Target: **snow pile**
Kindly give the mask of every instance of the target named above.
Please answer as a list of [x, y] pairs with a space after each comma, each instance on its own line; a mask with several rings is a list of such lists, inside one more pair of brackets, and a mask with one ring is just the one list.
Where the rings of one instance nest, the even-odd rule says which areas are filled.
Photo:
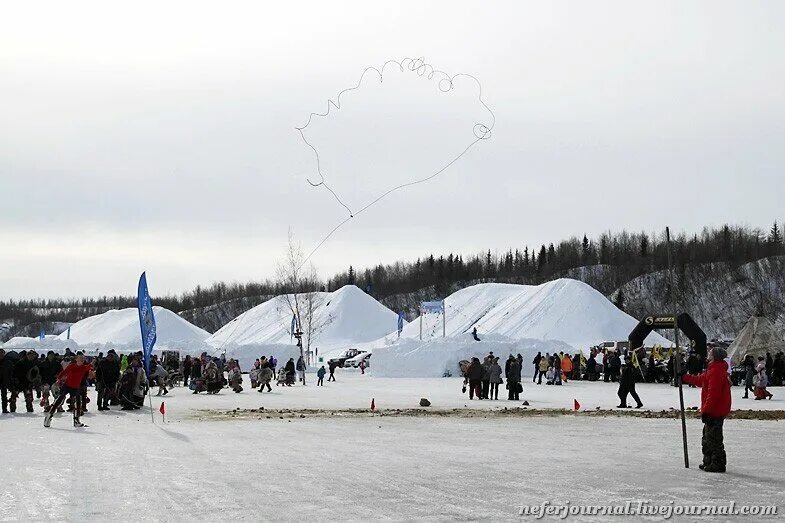
[[[86, 318], [72, 325], [70, 331], [70, 339], [82, 345], [96, 344], [121, 348], [127, 347], [139, 351], [141, 347], [141, 335], [137, 308], [129, 308], [119, 310], [112, 310], [102, 314]], [[197, 344], [207, 348], [203, 343], [211, 334], [190, 323], [171, 311], [155, 305], [153, 309], [157, 328], [157, 338], [156, 347], [177, 349], [181, 346], [191, 345], [194, 350], [198, 350]], [[66, 340], [69, 333], [65, 332], [59, 336], [59, 340]]]
[[[332, 350], [378, 339], [397, 327], [397, 314], [387, 308], [352, 284], [330, 293], [314, 293], [314, 308], [312, 324], [313, 330], [311, 349], [319, 348], [320, 356]], [[293, 315], [285, 296], [278, 296], [242, 314], [227, 324], [208, 339], [207, 343], [217, 348], [236, 348], [245, 345], [290, 345], [294, 343], [290, 331]], [[308, 324], [300, 326], [307, 336]], [[305, 300], [299, 295], [301, 311]], [[305, 324], [307, 315], [300, 312]]]
[[510, 354], [523, 356], [524, 372], [537, 353], [573, 352], [573, 348], [563, 342], [526, 339], [515, 340], [499, 335], [489, 335], [477, 343], [469, 333], [447, 338], [433, 338], [421, 341], [405, 337], [393, 345], [374, 349], [371, 359], [371, 369], [374, 376], [385, 377], [428, 377], [461, 376], [458, 364], [461, 360], [469, 360], [473, 357], [484, 358], [490, 351], [500, 358], [500, 365], [504, 366], [504, 362]]
[[[470, 333], [475, 326], [481, 338], [488, 334], [501, 335], [513, 340], [527, 340], [560, 341], [576, 349], [585, 350], [602, 342], [626, 340], [638, 321], [620, 310], [597, 290], [582, 282], [570, 279], [559, 279], [536, 286], [494, 283], [479, 284], [460, 290], [446, 298], [446, 334], [448, 338]], [[435, 314], [428, 314], [423, 317], [423, 339], [442, 336], [442, 316]], [[417, 319], [404, 327], [402, 338], [419, 338], [421, 320]], [[647, 339], [647, 344], [671, 345], [670, 341], [653, 332]], [[379, 342], [379, 346], [390, 345], [398, 336], [394, 332]]]
[[42, 340], [38, 338], [20, 337], [16, 337], [12, 338], [0, 346], [7, 351], [34, 350], [39, 353], [44, 352], [53, 351], [60, 354], [64, 353], [66, 348], [70, 348], [73, 352], [77, 350], [77, 344], [69, 340], [62, 340], [55, 336], [47, 336]]

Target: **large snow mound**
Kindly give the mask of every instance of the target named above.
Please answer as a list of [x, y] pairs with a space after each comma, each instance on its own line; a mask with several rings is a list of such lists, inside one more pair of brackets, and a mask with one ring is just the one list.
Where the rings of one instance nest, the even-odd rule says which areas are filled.
[[474, 357], [482, 358], [491, 352], [500, 359], [500, 363], [504, 369], [504, 362], [510, 354], [514, 356], [522, 354], [524, 366], [528, 367], [537, 352], [547, 353], [572, 352], [572, 347], [560, 341], [526, 340], [515, 340], [499, 335], [490, 335], [477, 342], [468, 334], [445, 338], [433, 338], [421, 341], [405, 337], [391, 346], [374, 348], [370, 367], [374, 376], [389, 377], [429, 377], [460, 376], [459, 362]]
[[[75, 341], [81, 345], [92, 344], [110, 344], [118, 346], [135, 346], [141, 349], [141, 335], [137, 308], [128, 308], [119, 310], [113, 310], [94, 316], [86, 318], [72, 325], [70, 331], [70, 339]], [[203, 342], [210, 336], [208, 332], [190, 323], [173, 312], [160, 306], [154, 306], [153, 310], [157, 329], [157, 338], [156, 347], [170, 346], [175, 349], [178, 343], [187, 344], [197, 342]], [[60, 334], [59, 339], [67, 340], [68, 332]]]
[[[323, 292], [315, 293], [313, 319], [314, 333], [310, 349], [319, 348], [320, 355], [328, 351], [378, 339], [396, 328], [398, 315], [353, 285], [347, 285], [331, 293]], [[286, 296], [278, 296], [247, 311], [230, 322], [206, 341], [215, 347], [224, 347], [250, 345], [272, 345], [293, 343], [290, 330], [293, 315]], [[302, 295], [297, 295], [302, 308], [304, 300]], [[307, 332], [307, 326], [303, 325], [302, 330]], [[293, 299], [293, 295], [289, 295], [288, 300]]]
[[[525, 285], [494, 283], [479, 284], [459, 290], [445, 299], [446, 311], [446, 334], [448, 338], [470, 333], [475, 326], [481, 338], [488, 334], [501, 335], [513, 340], [529, 340], [560, 341], [576, 349], [585, 350], [602, 342], [626, 340], [638, 321], [620, 310], [596, 289], [580, 281], [564, 278], [538, 285]], [[423, 339], [442, 336], [442, 314], [428, 314], [423, 317]], [[420, 338], [420, 320], [416, 319], [404, 327], [401, 338]], [[672, 345], [668, 340], [653, 332], [647, 339], [648, 344]], [[394, 333], [379, 341], [378, 346], [385, 346], [395, 342], [398, 333]]]

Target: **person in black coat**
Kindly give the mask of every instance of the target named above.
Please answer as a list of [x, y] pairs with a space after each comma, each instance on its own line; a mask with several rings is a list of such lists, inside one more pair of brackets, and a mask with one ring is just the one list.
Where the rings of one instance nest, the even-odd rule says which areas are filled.
[[50, 405], [51, 388], [57, 379], [57, 374], [62, 370], [62, 366], [54, 351], [49, 351], [47, 354], [45, 359], [39, 362], [38, 366], [41, 374], [41, 382], [42, 396], [41, 405], [44, 409], [47, 413]]
[[596, 358], [595, 354], [591, 354], [587, 361], [586, 368], [586, 376], [589, 381], [595, 381], [599, 379], [599, 375], [597, 371], [597, 365]]
[[521, 368], [518, 360], [511, 355], [508, 360], [509, 365], [506, 365], [507, 369], [506, 375], [508, 392], [508, 400], [519, 400], [519, 390], [521, 378]]
[[101, 411], [105, 410], [109, 410], [109, 400], [115, 396], [117, 384], [120, 378], [120, 369], [119, 360], [114, 350], [110, 350], [107, 354], [98, 364], [96, 372], [96, 387], [98, 395], [98, 403], [97, 410]]
[[0, 394], [2, 401], [2, 414], [8, 414], [8, 391], [12, 389], [13, 380], [14, 360], [2, 349], [0, 349]]
[[295, 376], [295, 363], [293, 359], [294, 358], [290, 358], [286, 364], [284, 368], [286, 373], [287, 381], [287, 385], [291, 385], [294, 384]]
[[26, 411], [30, 413], [34, 412], [33, 405], [33, 389], [41, 386], [41, 375], [38, 366], [38, 357], [36, 351], [30, 350], [20, 358], [14, 367], [14, 384], [13, 391], [10, 402], [11, 412], [16, 412], [16, 403], [19, 393], [23, 394], [25, 401]]
[[533, 383], [536, 382], [537, 378], [540, 374], [539, 367], [540, 360], [541, 360], [543, 356], [542, 356], [541, 352], [538, 351], [537, 355], [533, 359], [532, 363], [534, 366]]
[[466, 381], [468, 382], [469, 390], [469, 399], [473, 400], [476, 393], [478, 399], [482, 399], [482, 380], [484, 373], [483, 366], [478, 358], [474, 357], [471, 362], [466, 372]]
[[622, 368], [619, 380], [619, 384], [618, 395], [621, 401], [617, 408], [628, 408], [626, 401], [628, 393], [637, 402], [636, 408], [641, 408], [643, 405], [635, 389], [635, 381], [634, 368], [630, 363], [626, 363]]
[[188, 387], [190, 378], [192, 371], [192, 367], [193, 363], [190, 355], [186, 355], [182, 363], [183, 386]]

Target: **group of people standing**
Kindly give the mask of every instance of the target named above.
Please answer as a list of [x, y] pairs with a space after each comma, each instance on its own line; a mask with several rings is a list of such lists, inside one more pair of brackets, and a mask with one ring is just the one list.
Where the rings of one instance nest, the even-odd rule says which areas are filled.
[[[499, 363], [499, 357], [494, 356], [492, 351], [481, 361], [475, 357], [467, 364], [462, 366], [464, 376], [463, 391], [468, 389], [469, 399], [473, 400], [476, 396], [478, 400], [487, 399], [498, 400], [499, 386], [505, 382], [502, 376], [502, 369]], [[522, 357], [519, 353], [516, 357], [511, 354], [505, 362], [504, 375], [507, 381], [506, 387], [508, 391], [508, 400], [518, 400], [523, 390], [521, 385]]]
[[547, 353], [544, 355], [539, 351], [532, 361], [534, 368], [532, 383], [542, 384], [542, 378], [546, 377], [546, 385], [560, 385], [570, 379], [580, 379], [580, 355], [576, 353], [573, 357], [563, 352], [551, 354]]
[[[742, 362], [745, 369], [744, 394], [743, 399], [749, 398], [749, 392], [753, 392], [754, 398], [756, 400], [772, 399], [773, 394], [767, 389], [771, 381], [770, 377], [773, 373], [774, 369], [774, 361], [767, 365], [767, 358], [763, 356], [758, 356], [757, 361], [752, 355], [747, 354]], [[780, 361], [783, 361], [781, 357], [783, 353], [779, 353]], [[767, 353], [768, 359], [771, 359], [771, 355]]]

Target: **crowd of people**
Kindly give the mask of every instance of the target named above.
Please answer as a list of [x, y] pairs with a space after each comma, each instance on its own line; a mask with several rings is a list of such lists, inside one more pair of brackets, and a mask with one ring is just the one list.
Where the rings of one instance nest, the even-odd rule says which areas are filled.
[[[479, 400], [485, 399], [498, 400], [499, 386], [505, 382], [502, 376], [502, 369], [499, 363], [499, 357], [494, 356], [493, 351], [484, 357], [482, 362], [476, 357], [469, 362], [462, 362], [461, 366], [464, 377], [463, 391], [468, 390], [470, 401], [476, 397]], [[523, 390], [521, 383], [523, 357], [519, 353], [516, 357], [510, 354], [506, 361], [503, 374], [507, 381], [506, 386], [508, 393], [508, 400], [518, 400]]]
[[[35, 413], [36, 401], [45, 415], [45, 426], [49, 426], [54, 413], [73, 412], [74, 427], [84, 426], [80, 419], [89, 406], [88, 387], [94, 387], [97, 395], [96, 410], [104, 411], [113, 406], [125, 410], [140, 410], [150, 387], [158, 387], [157, 395], [167, 395], [171, 386], [182, 385], [194, 393], [216, 394], [227, 386], [237, 394], [243, 391], [244, 374], [238, 361], [221, 356], [215, 357], [203, 352], [198, 358], [187, 355], [183, 358], [165, 355], [161, 358], [155, 354], [150, 358], [148, 374], [145, 369], [142, 352], [118, 355], [114, 349], [93, 358], [67, 349], [62, 356], [52, 351], [40, 355], [34, 350], [10, 351], [0, 350], [0, 392], [3, 414], [15, 413], [23, 401], [26, 413]], [[273, 355], [257, 359], [247, 376], [251, 387], [259, 392], [272, 392], [271, 382], [275, 381], [277, 386], [290, 387], [299, 381], [304, 382], [306, 367], [301, 357], [297, 362], [292, 357], [278, 369], [278, 360]], [[322, 385], [326, 370], [323, 365], [317, 373], [319, 379], [317, 385]], [[329, 381], [335, 381], [335, 366], [331, 362]]]

